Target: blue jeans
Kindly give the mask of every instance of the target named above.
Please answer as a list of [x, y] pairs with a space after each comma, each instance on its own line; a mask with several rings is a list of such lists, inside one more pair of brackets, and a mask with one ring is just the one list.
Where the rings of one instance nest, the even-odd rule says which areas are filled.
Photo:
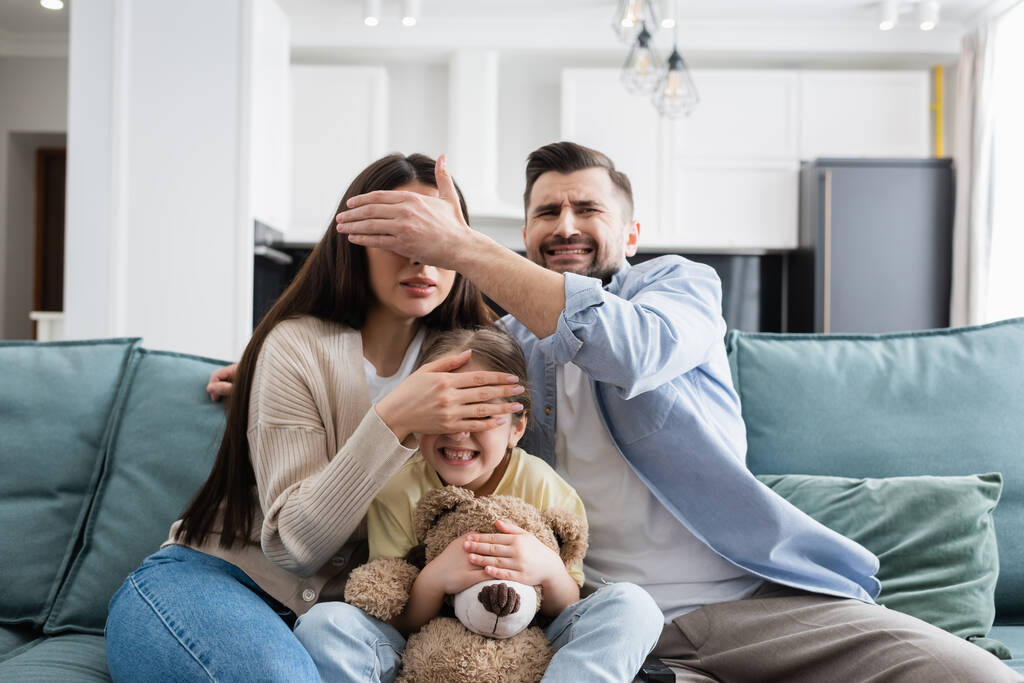
[[148, 557], [126, 580], [110, 602], [105, 631], [108, 666], [114, 681], [320, 681], [314, 664], [285, 621], [295, 615], [260, 589], [241, 569], [221, 559], [180, 546], [169, 546]]
[[[556, 652], [543, 679], [548, 682], [577, 681], [619, 683], [632, 681], [644, 660], [654, 647], [662, 631], [663, 617], [655, 602], [643, 589], [628, 583], [613, 583], [605, 586], [586, 598], [566, 608], [544, 631]], [[320, 603], [298, 619], [294, 632], [313, 657], [324, 681], [365, 681], [388, 683], [396, 677], [405, 643], [401, 635], [392, 627], [345, 603]]]
[[344, 602], [326, 602], [315, 605], [297, 620], [294, 631], [296, 637], [309, 653], [325, 683], [389, 683], [398, 675], [406, 640], [395, 628]]
[[555, 652], [542, 680], [548, 683], [578, 681], [620, 683], [633, 681], [643, 662], [656, 645], [662, 632], [664, 617], [653, 598], [643, 589], [631, 583], [622, 582], [605, 585], [589, 596], [562, 611], [544, 631]]

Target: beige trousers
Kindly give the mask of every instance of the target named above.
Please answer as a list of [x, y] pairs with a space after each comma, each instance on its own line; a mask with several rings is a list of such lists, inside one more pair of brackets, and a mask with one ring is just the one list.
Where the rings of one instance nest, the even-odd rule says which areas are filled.
[[676, 671], [676, 682], [719, 682], [855, 683], [868, 682], [977, 683], [1020, 682], [1024, 679], [991, 654], [977, 646], [906, 614], [853, 600], [821, 595], [768, 583], [747, 599], [705, 606], [666, 625], [654, 652]]

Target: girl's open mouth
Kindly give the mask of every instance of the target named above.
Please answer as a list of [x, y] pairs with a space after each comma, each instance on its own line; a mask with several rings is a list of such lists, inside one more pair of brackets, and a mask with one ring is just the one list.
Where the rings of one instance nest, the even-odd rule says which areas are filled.
[[479, 455], [479, 451], [461, 448], [450, 448], [439, 448], [440, 453], [445, 460], [450, 463], [456, 465], [468, 463]]

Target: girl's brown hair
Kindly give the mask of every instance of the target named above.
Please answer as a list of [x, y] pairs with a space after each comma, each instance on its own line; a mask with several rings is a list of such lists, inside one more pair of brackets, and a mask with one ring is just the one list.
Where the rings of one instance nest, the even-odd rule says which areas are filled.
[[[337, 232], [333, 214], [327, 229], [292, 282], [267, 313], [256, 328], [240, 360], [229, 402], [225, 432], [210, 475], [183, 513], [176, 538], [187, 544], [200, 544], [209, 536], [223, 506], [220, 546], [226, 548], [251, 537], [256, 501], [253, 494], [256, 484], [247, 441], [248, 409], [256, 360], [267, 335], [281, 321], [305, 315], [339, 323], [360, 330], [374, 298], [369, 284], [366, 251]], [[392, 154], [372, 163], [353, 180], [338, 205], [335, 214], [344, 211], [349, 198], [375, 190], [390, 190], [415, 182], [436, 187], [435, 160], [419, 153], [408, 156]], [[420, 321], [427, 328], [442, 330], [491, 324], [495, 318], [475, 286], [457, 273], [452, 289], [444, 302]], [[456, 187], [462, 212], [468, 221], [468, 213], [461, 191]]]
[[476, 329], [455, 329], [439, 334], [428, 347], [421, 352], [417, 365], [421, 365], [445, 356], [459, 353], [468, 349], [472, 351], [472, 357], [487, 369], [517, 376], [525, 391], [518, 395], [504, 398], [510, 402], [520, 402], [523, 406], [523, 410], [513, 414], [517, 419], [528, 418], [531, 410], [530, 390], [527, 381], [527, 371], [525, 358], [521, 348], [514, 338], [496, 326], [487, 326]]

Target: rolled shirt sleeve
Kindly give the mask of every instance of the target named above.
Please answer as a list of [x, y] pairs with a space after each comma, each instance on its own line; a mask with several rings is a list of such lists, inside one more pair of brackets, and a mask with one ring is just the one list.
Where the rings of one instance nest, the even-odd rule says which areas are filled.
[[616, 386], [621, 396], [627, 399], [655, 388], [701, 365], [725, 335], [725, 324], [721, 314], [721, 285], [718, 276], [710, 267], [674, 257], [661, 257], [652, 267], [639, 267], [619, 294], [608, 292], [598, 279], [569, 273], [565, 275], [566, 306], [560, 315], [555, 332], [540, 341], [540, 348], [547, 358], [557, 364], [575, 363], [595, 380]]

